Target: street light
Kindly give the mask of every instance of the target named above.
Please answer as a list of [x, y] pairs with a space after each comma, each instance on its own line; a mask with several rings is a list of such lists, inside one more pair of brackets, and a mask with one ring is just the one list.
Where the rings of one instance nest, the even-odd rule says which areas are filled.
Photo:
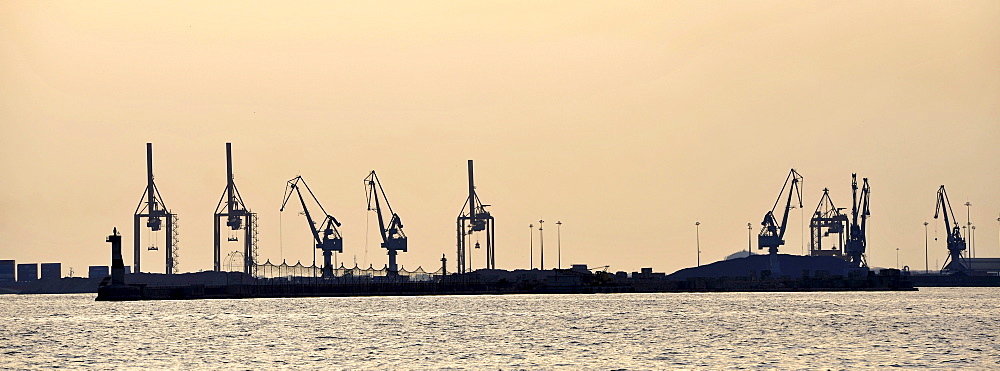
[[972, 258], [976, 258], [976, 251], [975, 234], [976, 226], [972, 224], [970, 233], [971, 237], [971, 246]]
[[700, 223], [699, 221], [696, 221], [695, 226], [696, 224], [696, 237], [697, 259], [697, 266], [700, 267], [700, 252], [701, 254], [700, 245], [700, 233], [699, 229]]
[[[971, 208], [972, 204], [968, 201], [963, 205], [967, 206], [967, 226], [965, 227], [971, 227], [972, 223], [971, 222]], [[964, 228], [966, 233], [965, 237], [967, 241], [971, 239], [969, 235], [971, 232], [971, 228]]]
[[539, 220], [540, 225], [539, 223], [540, 245], [540, 269], [544, 271], [544, 247], [543, 230], [543, 226], [544, 220]]
[[752, 241], [751, 237], [752, 233], [752, 225], [751, 223], [747, 223], [748, 229], [748, 257], [751, 255]]
[[896, 266], [898, 270], [899, 268], [899, 250], [900, 250], [897, 246], [896, 251]]
[[929, 269], [928, 248], [928, 225], [929, 223], [925, 221], [923, 224], [925, 228], [925, 273], [929, 273]]
[[558, 269], [561, 269], [561, 221], [557, 221], [557, 259]]
[[533, 224], [529, 224], [529, 270], [533, 269]]

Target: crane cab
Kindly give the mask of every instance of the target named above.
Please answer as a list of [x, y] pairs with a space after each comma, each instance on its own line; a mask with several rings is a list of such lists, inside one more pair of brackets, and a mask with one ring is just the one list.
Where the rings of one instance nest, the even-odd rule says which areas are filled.
[[149, 217], [146, 224], [148, 228], [149, 228], [153, 231], [158, 231], [161, 229], [162, 221], [159, 217]]
[[242, 219], [238, 216], [234, 215], [230, 215], [227, 220], [227, 221], [226, 225], [230, 227], [232, 230], [238, 230], [241, 228], [242, 224]]

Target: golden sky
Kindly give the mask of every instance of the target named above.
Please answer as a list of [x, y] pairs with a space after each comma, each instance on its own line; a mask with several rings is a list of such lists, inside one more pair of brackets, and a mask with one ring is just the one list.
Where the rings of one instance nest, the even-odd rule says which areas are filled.
[[[466, 195], [465, 160], [475, 159], [479, 194], [497, 218], [497, 267], [510, 269], [528, 266], [528, 224], [546, 219], [546, 266], [555, 264], [555, 221], [562, 220], [563, 264], [611, 265], [611, 271], [648, 267], [669, 272], [695, 264], [695, 221], [701, 221], [702, 262], [714, 261], [746, 247], [746, 222], [754, 223], [754, 235], [792, 166], [804, 176], [805, 216], [793, 209], [783, 252], [800, 253], [808, 241], [808, 218], [826, 187], [838, 207], [850, 207], [850, 173], [870, 178], [869, 262], [877, 266], [894, 266], [897, 246], [902, 264], [923, 269], [923, 222], [933, 218], [936, 187], [944, 183], [963, 223], [970, 200], [979, 257], [999, 256], [1000, 174], [1000, 1], [511, 1], [179, 2], [0, 1], [0, 258], [28, 262], [60, 262], [82, 275], [87, 265], [108, 264], [110, 252], [103, 238], [117, 225], [131, 242], [131, 218], [145, 185], [145, 142], [154, 142], [156, 182], [168, 206], [180, 216], [180, 271], [212, 267], [212, 213], [225, 186], [225, 142], [233, 142], [235, 180], [248, 207], [260, 215], [261, 259], [313, 260], [305, 219], [294, 211], [278, 214], [286, 180], [302, 174], [328, 211], [344, 223], [345, 260], [382, 265], [387, 259], [378, 244], [373, 216], [365, 211], [364, 177], [375, 168], [410, 240], [410, 250], [398, 258], [404, 268], [438, 267], [441, 254], [455, 261], [455, 220]], [[945, 259], [943, 222], [932, 223], [930, 265]], [[143, 255], [144, 270], [162, 271], [163, 249]], [[482, 250], [470, 257], [474, 268], [483, 267]]]

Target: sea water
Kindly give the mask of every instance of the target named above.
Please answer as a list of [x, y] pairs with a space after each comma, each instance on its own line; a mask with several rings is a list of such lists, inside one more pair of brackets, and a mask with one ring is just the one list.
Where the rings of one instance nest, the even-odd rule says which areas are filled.
[[717, 293], [380, 297], [116, 302], [95, 302], [92, 294], [46, 295], [0, 295], [0, 367], [18, 369], [57, 368], [134, 369], [568, 369], [803, 368], [1000, 368], [1000, 288], [924, 288], [916, 292]]

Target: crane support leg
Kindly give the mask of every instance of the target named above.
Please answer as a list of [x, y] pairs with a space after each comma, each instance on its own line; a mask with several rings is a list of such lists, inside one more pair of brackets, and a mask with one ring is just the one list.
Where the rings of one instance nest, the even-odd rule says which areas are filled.
[[213, 269], [217, 272], [221, 271], [221, 256], [220, 227], [220, 219], [224, 215], [215, 214], [214, 227], [214, 264]]
[[134, 246], [133, 265], [135, 273], [141, 272], [140, 267], [140, 262], [141, 258], [140, 253], [141, 250], [140, 245], [140, 220], [142, 217], [137, 214], [134, 218], [134, 226], [133, 230], [134, 240]]
[[174, 274], [173, 241], [173, 213], [166, 213], [166, 226], [165, 231], [166, 235], [165, 266], [165, 274]]

